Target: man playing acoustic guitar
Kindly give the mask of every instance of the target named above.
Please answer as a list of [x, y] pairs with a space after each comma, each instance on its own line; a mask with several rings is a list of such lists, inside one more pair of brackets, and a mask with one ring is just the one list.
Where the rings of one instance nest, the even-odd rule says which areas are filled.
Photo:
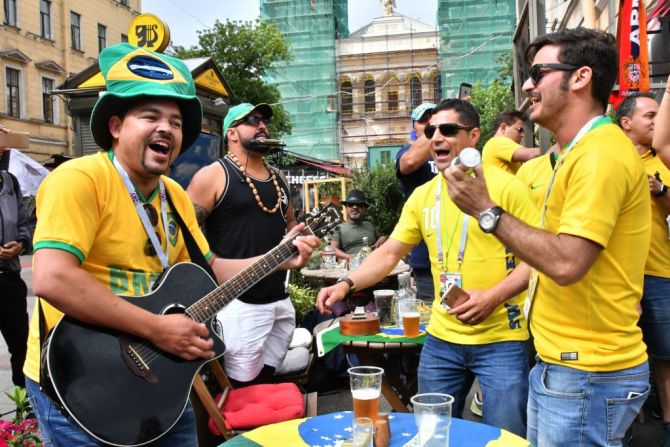
[[[24, 368], [29, 396], [47, 446], [101, 445], [75, 414], [69, 417], [60, 412], [56, 403], [45, 394], [40, 382], [40, 345], [40, 325], [52, 329], [64, 313], [70, 318], [101, 327], [101, 331], [114, 331], [143, 339], [179, 362], [214, 357], [214, 344], [207, 326], [181, 313], [163, 315], [146, 310], [140, 305], [145, 296], [131, 302], [116, 295], [138, 296], [149, 293], [159, 274], [175, 264], [191, 260], [189, 253], [201, 252], [221, 284], [252, 263], [255, 259], [229, 260], [214, 257], [198, 226], [190, 198], [177, 183], [163, 175], [178, 155], [195, 141], [201, 129], [202, 107], [196, 95], [191, 73], [180, 60], [125, 44], [107, 47], [100, 55], [99, 64], [108, 89], [98, 99], [91, 117], [91, 131], [102, 152], [73, 160], [61, 166], [46, 178], [37, 195], [38, 223], [34, 240], [33, 288], [39, 298], [30, 327], [28, 356]], [[187, 403], [181, 416], [161, 434], [153, 417], [142, 421], [157, 440], [151, 445], [180, 446], [197, 446], [194, 412]], [[280, 267], [291, 268], [305, 263], [318, 241], [315, 236], [302, 236], [293, 242], [299, 253]], [[111, 371], [109, 377], [88, 386], [92, 393], [96, 387], [106, 387], [118, 379]], [[94, 402], [104, 415], [108, 401]], [[110, 427], [119, 427], [112, 414], [107, 422]], [[186, 242], [182, 227], [186, 227], [193, 238]], [[49, 359], [49, 373], [56, 374]], [[137, 392], [130, 385], [125, 393]], [[157, 382], [166, 381], [166, 377], [157, 376]], [[57, 389], [58, 397], [66, 394]]]

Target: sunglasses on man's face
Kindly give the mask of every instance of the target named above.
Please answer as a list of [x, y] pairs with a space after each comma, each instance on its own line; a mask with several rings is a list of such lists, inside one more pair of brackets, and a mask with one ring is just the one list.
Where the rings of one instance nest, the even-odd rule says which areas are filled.
[[549, 73], [553, 71], [573, 71], [581, 67], [575, 65], [558, 63], [542, 63], [534, 65], [530, 68], [529, 77], [535, 86], [537, 86], [543, 77]]
[[473, 126], [462, 126], [458, 124], [454, 123], [443, 123], [438, 125], [427, 125], [424, 130], [424, 132], [427, 138], [431, 139], [434, 135], [437, 129], [439, 129], [441, 135], [445, 137], [452, 137], [456, 135], [459, 131], [464, 130], [468, 131], [473, 129]]
[[237, 125], [244, 124], [254, 127], [258, 127], [259, 126], [261, 122], [265, 124], [266, 128], [269, 125], [270, 119], [253, 115], [247, 115], [247, 116], [240, 120]]
[[[150, 222], [153, 227], [157, 227], [159, 220], [157, 211], [153, 205], [147, 203], [143, 205], [143, 206], [148, 216]], [[147, 239], [144, 250], [146, 256], [152, 257], [158, 255], [149, 237]], [[162, 245], [162, 240], [160, 235], [156, 230], [156, 235], [160, 244]]]

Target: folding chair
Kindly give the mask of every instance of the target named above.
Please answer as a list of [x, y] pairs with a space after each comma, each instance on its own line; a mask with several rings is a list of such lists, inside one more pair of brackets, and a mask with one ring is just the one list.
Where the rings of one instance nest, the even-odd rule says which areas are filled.
[[217, 436], [222, 436], [227, 440], [242, 432], [261, 426], [302, 417], [308, 417], [316, 415], [317, 393], [303, 395], [297, 385], [293, 383], [279, 383], [255, 385], [234, 389], [217, 359], [209, 363], [217, 385], [222, 391], [213, 397], [200, 374], [196, 375], [193, 386], [210, 418], [208, 425], [210, 430]]

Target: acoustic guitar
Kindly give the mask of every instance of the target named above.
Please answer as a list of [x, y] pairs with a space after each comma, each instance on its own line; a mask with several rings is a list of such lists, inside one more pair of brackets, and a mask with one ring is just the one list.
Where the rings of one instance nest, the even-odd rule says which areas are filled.
[[[172, 428], [184, 411], [195, 374], [208, 360], [200, 359], [189, 361], [165, 352], [143, 339], [107, 328], [92, 325], [64, 316], [51, 332], [44, 353], [48, 374], [58, 397], [66, 411], [81, 428], [99, 441], [116, 446], [140, 446], [158, 439]], [[269, 274], [297, 252], [292, 243], [296, 235], [273, 249], [235, 276], [219, 287], [201, 267], [191, 263], [179, 263], [167, 269], [148, 295], [133, 297], [120, 297], [138, 306], [157, 314], [182, 313], [195, 320], [206, 324], [213, 340], [216, 357], [222, 356], [226, 348], [214, 329], [216, 314], [229, 303]], [[308, 218], [306, 231], [321, 237], [341, 221], [335, 207], [329, 207]]]

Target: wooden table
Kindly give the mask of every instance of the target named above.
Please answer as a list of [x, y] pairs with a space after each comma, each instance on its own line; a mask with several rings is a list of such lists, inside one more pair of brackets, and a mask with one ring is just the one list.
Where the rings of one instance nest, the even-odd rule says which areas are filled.
[[[333, 284], [341, 277], [347, 275], [351, 271], [344, 269], [337, 268], [335, 269], [309, 269], [306, 267], [300, 270], [301, 274], [306, 277], [321, 280], [326, 284]], [[391, 277], [395, 277], [401, 273], [409, 271], [409, 265], [401, 261], [392, 271], [387, 274], [387, 278]]]

